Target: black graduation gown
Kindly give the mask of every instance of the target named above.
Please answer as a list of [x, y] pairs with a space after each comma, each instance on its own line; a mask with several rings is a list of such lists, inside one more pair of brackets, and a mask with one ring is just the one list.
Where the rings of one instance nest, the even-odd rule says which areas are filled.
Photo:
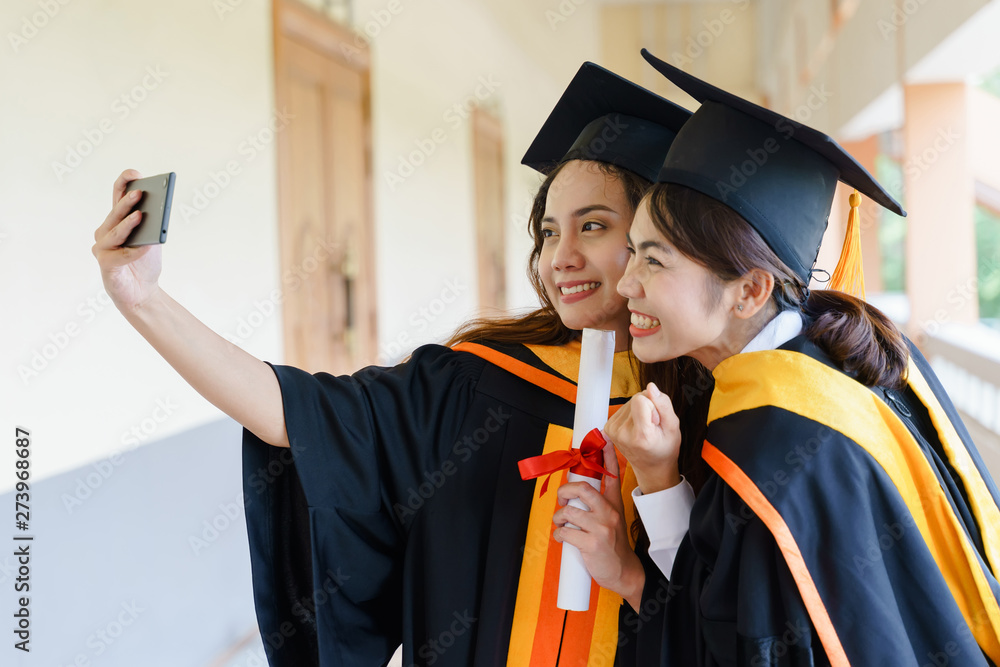
[[[273, 366], [281, 387], [290, 449], [271, 447], [244, 430], [244, 485], [256, 611], [271, 667], [384, 664], [402, 642], [404, 665], [504, 665], [508, 650], [527, 525], [536, 485], [519, 479], [517, 461], [540, 454], [551, 424], [572, 429], [576, 385], [522, 345], [481, 345], [479, 354], [492, 355], [496, 364], [476, 355], [429, 344], [416, 350], [408, 362], [392, 368], [369, 367], [349, 376], [313, 375], [292, 367]], [[628, 394], [611, 402], [625, 403]]]
[[953, 406], [921, 353], [911, 345], [910, 385], [904, 393], [865, 388], [836, 369], [820, 350], [800, 335], [777, 350], [737, 356], [718, 366], [703, 456], [713, 470], [693, 507], [688, 535], [683, 540], [668, 581], [646, 556], [647, 581], [640, 613], [622, 614], [622, 633], [630, 638], [629, 659], [639, 665], [710, 666], [914, 665], [992, 665], [999, 647], [998, 585], [994, 575], [1000, 556], [998, 491]]

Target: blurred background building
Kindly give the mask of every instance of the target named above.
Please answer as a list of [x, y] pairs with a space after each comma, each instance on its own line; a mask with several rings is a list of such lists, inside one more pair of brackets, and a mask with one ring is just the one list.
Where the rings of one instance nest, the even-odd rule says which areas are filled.
[[[620, 2], [611, 0], [186, 0], [164, 3], [105, 0], [9, 0], [0, 9], [4, 43], [0, 48], [0, 289], [5, 306], [0, 396], [9, 441], [0, 450], [0, 506], [7, 509], [13, 537], [14, 427], [32, 433], [32, 653], [0, 645], [0, 664], [250, 666], [265, 664], [253, 614], [240, 483], [239, 428], [193, 392], [125, 322], [106, 298], [91, 251], [93, 232], [110, 209], [111, 183], [124, 168], [178, 175], [161, 285], [205, 323], [262, 359], [337, 372], [400, 361], [421, 343], [438, 342], [475, 313], [536, 304], [525, 276], [528, 210], [540, 178], [518, 160], [579, 64], [590, 59], [692, 108], [694, 103], [669, 85], [638, 56], [643, 45], [669, 62], [835, 136], [901, 200], [911, 215], [904, 220], [866, 204], [863, 209], [864, 260], [870, 299], [893, 316], [931, 357], [995, 474], [1000, 473], [1000, 165], [1000, 2], [981, 0], [761, 0]], [[846, 190], [837, 201], [819, 266], [833, 270], [847, 218]], [[0, 548], [0, 616], [9, 619], [15, 605], [13, 548]]]

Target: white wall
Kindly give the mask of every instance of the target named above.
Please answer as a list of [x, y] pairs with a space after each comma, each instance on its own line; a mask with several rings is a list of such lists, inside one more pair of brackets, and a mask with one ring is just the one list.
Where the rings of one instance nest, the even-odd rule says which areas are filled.
[[[265, 129], [274, 111], [271, 7], [265, 0], [126, 2], [119, 0], [12, 0], [0, 6], [0, 80], [5, 85], [0, 101], [0, 291], [7, 313], [1, 332], [0, 399], [9, 430], [16, 424], [33, 431], [32, 468], [37, 480], [217, 419], [221, 415], [181, 380], [108, 303], [92, 253], [93, 232], [109, 211], [111, 183], [122, 169], [133, 167], [149, 175], [175, 170], [178, 177], [161, 285], [212, 329], [230, 335], [278, 283], [274, 143], [255, 154], [247, 149], [247, 137]], [[601, 58], [596, 4], [439, 0], [366, 0], [356, 3], [354, 20], [359, 33], [372, 35], [374, 156], [381, 358], [393, 362], [418, 344], [442, 339], [474, 312], [476, 288], [470, 127], [452, 107], [474, 94], [484, 79], [494, 87], [478, 89], [503, 120], [506, 144], [509, 293], [513, 307], [537, 303], [524, 277], [527, 205], [540, 179], [518, 161], [569, 79], [584, 60]], [[274, 313], [245, 340], [244, 348], [264, 359], [281, 361], [280, 314]], [[446, 138], [403, 183], [391, 188], [384, 176], [439, 127]], [[12, 449], [0, 447], [0, 492], [12, 487]], [[220, 189], [211, 178], [232, 160], [242, 172]], [[442, 310], [441, 297], [457, 287], [459, 299]], [[67, 163], [69, 150], [88, 154]]]
[[[0, 155], [0, 291], [6, 308], [0, 386], [5, 432], [15, 424], [32, 429], [35, 439], [32, 467], [39, 478], [67, 470], [140, 442], [128, 432], [137, 427], [144, 443], [219, 417], [219, 413], [185, 385], [108, 303], [91, 250], [94, 231], [109, 211], [112, 182], [124, 168], [135, 167], [148, 176], [172, 170], [179, 174], [161, 284], [217, 332], [231, 330], [250, 309], [253, 296], [267, 292], [277, 277], [274, 146], [251, 158], [238, 150], [247, 136], [265, 127], [273, 110], [270, 11], [265, 0], [244, 0], [237, 10], [220, 18], [209, 1], [183, 0], [171, 3], [106, 1], [68, 2], [11, 0], [0, 7], [3, 94], [0, 98]], [[243, 171], [209, 203], [199, 215], [181, 216], [181, 204], [191, 205], [229, 159], [238, 161]], [[278, 349], [279, 319], [273, 317], [248, 343], [259, 354]], [[11, 447], [2, 447], [0, 490], [11, 487]], [[70, 149], [86, 156], [67, 158]]]
[[[594, 7], [583, 6], [551, 28], [543, 4], [522, 2], [505, 4], [456, 0], [402, 0], [402, 9], [389, 25], [372, 38], [373, 109], [380, 350], [388, 360], [398, 359], [419, 343], [441, 341], [476, 309], [476, 272], [471, 127], [460, 108], [479, 92], [483, 105], [495, 109], [504, 126], [507, 197], [508, 292], [511, 306], [536, 306], [537, 300], [523, 275], [528, 250], [527, 209], [541, 178], [518, 162], [563, 89], [585, 59], [600, 59]], [[400, 159], [408, 160], [421, 142], [426, 143], [435, 129], [443, 130], [445, 139], [403, 183], [391, 182], [386, 172], [400, 174]], [[362, 31], [387, 4], [382, 0], [358, 1], [355, 20]], [[457, 301], [438, 314], [441, 295], [456, 283], [464, 288]], [[507, 25], [518, 27], [516, 32], [504, 32]]]
[[[219, 665], [218, 659], [256, 630], [244, 508], [260, 501], [252, 491], [244, 500], [240, 471], [240, 426], [227, 419], [170, 437], [130, 453], [125, 465], [98, 484], [101, 474], [90, 467], [51, 477], [34, 486], [32, 532], [36, 539], [29, 543], [30, 653], [23, 653], [4, 642], [2, 664], [6, 667], [164, 667]], [[21, 607], [14, 589], [20, 566], [11, 541], [0, 555], [0, 614], [11, 620]], [[260, 639], [239, 650], [230, 667], [261, 667], [266, 664]], [[13, 508], [16, 493], [0, 494], [0, 505]], [[67, 503], [66, 498], [76, 498], [82, 488], [86, 497]]]

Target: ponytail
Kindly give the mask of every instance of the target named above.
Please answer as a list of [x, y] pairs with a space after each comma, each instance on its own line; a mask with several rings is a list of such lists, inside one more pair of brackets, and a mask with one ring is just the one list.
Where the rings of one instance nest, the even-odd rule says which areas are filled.
[[882, 386], [898, 390], [905, 386], [909, 352], [905, 339], [893, 322], [879, 310], [862, 300], [842, 292], [831, 290], [812, 291], [802, 310], [808, 322], [804, 332], [807, 338], [823, 351], [836, 366], [866, 386]]
[[[757, 233], [740, 215], [724, 204], [692, 189], [674, 184], [657, 184], [647, 196], [648, 210], [655, 227], [683, 254], [706, 267], [721, 284], [734, 280], [757, 268], [774, 276], [774, 287], [771, 297], [775, 312], [794, 310], [801, 312], [806, 320], [805, 336], [825, 353], [837, 367], [867, 386], [879, 385], [900, 390], [905, 384], [908, 353], [906, 340], [894, 324], [878, 309], [861, 300], [838, 291], [824, 290], [809, 292], [799, 277], [782, 262]], [[682, 386], [698, 381], [697, 373], [688, 368], [688, 377], [679, 378]]]

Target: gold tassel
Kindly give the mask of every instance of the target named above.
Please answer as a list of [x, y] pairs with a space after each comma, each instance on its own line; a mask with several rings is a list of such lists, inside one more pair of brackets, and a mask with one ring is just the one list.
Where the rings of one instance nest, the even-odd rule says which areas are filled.
[[850, 196], [850, 210], [847, 230], [840, 258], [830, 281], [830, 289], [837, 290], [865, 300], [865, 291], [860, 234], [860, 211], [861, 197], [856, 189]]

